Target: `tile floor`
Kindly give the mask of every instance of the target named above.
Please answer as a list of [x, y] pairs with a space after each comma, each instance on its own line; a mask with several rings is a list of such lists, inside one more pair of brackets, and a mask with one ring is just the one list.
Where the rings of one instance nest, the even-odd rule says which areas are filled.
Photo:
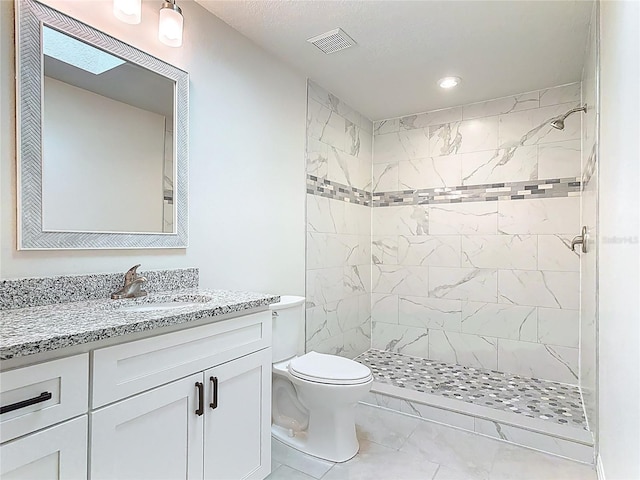
[[368, 366], [372, 371], [375, 381], [417, 391], [440, 395], [453, 399], [505, 411], [562, 425], [570, 425], [588, 430], [579, 388], [575, 386], [485, 369], [467, 367], [408, 356], [392, 352], [370, 349], [354, 359]]
[[359, 403], [356, 414], [357, 431], [360, 442], [360, 453], [346, 463], [336, 464], [300, 453], [276, 440], [272, 440], [272, 472], [268, 480], [371, 480], [375, 479], [396, 480], [430, 479], [443, 480], [596, 480], [595, 470], [590, 466], [502, 442], [445, 426]]

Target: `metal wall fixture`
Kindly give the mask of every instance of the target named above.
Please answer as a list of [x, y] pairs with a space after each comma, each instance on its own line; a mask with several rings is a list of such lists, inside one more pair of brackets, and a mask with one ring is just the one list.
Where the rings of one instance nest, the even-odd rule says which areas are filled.
[[586, 226], [583, 226], [582, 229], [581, 234], [573, 238], [571, 242], [571, 250], [575, 252], [575, 245], [582, 245], [581, 249], [582, 253], [587, 253], [588, 232]]
[[577, 107], [558, 117], [551, 121], [550, 123], [552, 127], [559, 130], [563, 130], [565, 126], [565, 121], [568, 116], [574, 113], [581, 111], [585, 114], [587, 111], [587, 104]]
[[[159, 40], [164, 44], [171, 47], [182, 47], [184, 20], [181, 9], [177, 5], [175, 0], [165, 0], [162, 5], [159, 16], [158, 35]], [[114, 16], [125, 23], [132, 24], [139, 24], [141, 21], [141, 0], [114, 0], [113, 5], [113, 10]]]

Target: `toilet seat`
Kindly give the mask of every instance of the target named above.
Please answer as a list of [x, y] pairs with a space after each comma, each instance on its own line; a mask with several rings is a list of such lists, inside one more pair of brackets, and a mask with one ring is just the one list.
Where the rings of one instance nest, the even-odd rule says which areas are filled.
[[329, 384], [334, 385], [355, 385], [369, 382], [372, 378], [371, 370], [368, 367], [357, 362], [343, 357], [318, 353], [313, 351], [301, 356], [293, 359], [289, 362], [288, 369], [289, 373], [293, 376], [300, 379], [315, 383]]

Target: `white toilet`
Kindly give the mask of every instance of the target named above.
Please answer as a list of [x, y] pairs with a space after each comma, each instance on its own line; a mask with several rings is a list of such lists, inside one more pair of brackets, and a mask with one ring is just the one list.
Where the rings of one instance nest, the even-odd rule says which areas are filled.
[[371, 387], [373, 379], [370, 369], [366, 366], [346, 358], [314, 352], [304, 354], [304, 297], [282, 296], [280, 302], [270, 306], [273, 319], [273, 350], [272, 435], [284, 443], [307, 454], [335, 462], [342, 462], [351, 458], [358, 452], [359, 446], [356, 436], [354, 412], [356, 403], [364, 397]]

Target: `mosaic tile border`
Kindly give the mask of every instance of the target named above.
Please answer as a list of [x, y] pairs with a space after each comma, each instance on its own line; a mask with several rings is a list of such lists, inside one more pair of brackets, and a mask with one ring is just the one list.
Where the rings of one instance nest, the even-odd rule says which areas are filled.
[[579, 387], [485, 369], [467, 367], [384, 351], [371, 349], [354, 359], [368, 366], [372, 371], [375, 381], [411, 390], [439, 395], [448, 398], [563, 425], [581, 428], [588, 431]]
[[516, 182], [499, 182], [486, 184], [411, 190], [388, 192], [378, 192], [372, 194], [372, 207], [382, 207], [404, 205], [441, 204], [476, 202], [522, 200], [529, 199], [563, 197], [576, 196], [580, 195], [581, 187], [580, 177], [572, 177]]
[[580, 177], [560, 178], [524, 181], [518, 182], [499, 182], [485, 184], [383, 192], [373, 193], [330, 180], [307, 174], [307, 193], [332, 199], [374, 207], [384, 207], [404, 205], [444, 204], [495, 201], [504, 201], [579, 196], [583, 185]]
[[[117, 273], [109, 273], [44, 277], [0, 280], [0, 310], [42, 306], [47, 305], [109, 298], [110, 294], [122, 287], [125, 272]], [[139, 271], [147, 280], [143, 288], [149, 292], [173, 290], [188, 288], [197, 288], [199, 284], [199, 269], [195, 268], [148, 271]]]
[[330, 180], [307, 174], [307, 193], [314, 195], [366, 206], [371, 206], [371, 192]]

